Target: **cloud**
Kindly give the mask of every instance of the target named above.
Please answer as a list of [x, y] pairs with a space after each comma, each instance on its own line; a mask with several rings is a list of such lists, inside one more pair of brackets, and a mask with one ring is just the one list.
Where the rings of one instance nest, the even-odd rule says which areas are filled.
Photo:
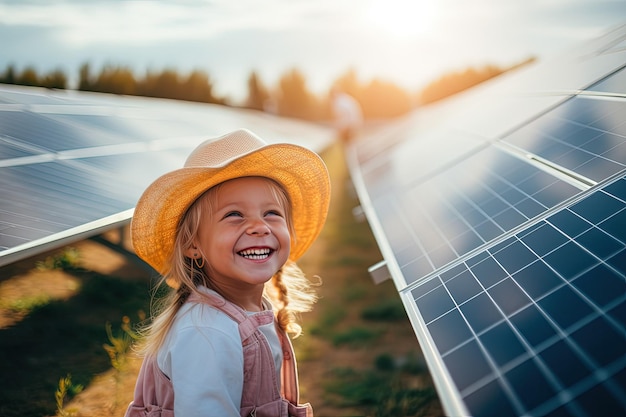
[[[24, 2], [8, 1], [0, 2], [0, 24], [7, 26], [22, 26], [37, 29], [49, 29], [59, 41], [78, 47], [93, 44], [119, 43], [124, 44], [144, 44], [162, 41], [183, 41], [195, 39], [210, 39], [222, 33], [244, 30], [262, 30], [277, 32], [333, 25], [329, 18], [334, 16], [338, 22], [341, 17], [345, 25], [350, 22], [344, 18], [341, 7], [325, 8], [326, 0], [316, 2], [273, 0], [261, 2], [254, 0], [223, 0], [211, 1], [191, 0], [179, 2], [137, 1], [76, 1], [54, 2]], [[353, 1], [341, 3], [347, 5]]]

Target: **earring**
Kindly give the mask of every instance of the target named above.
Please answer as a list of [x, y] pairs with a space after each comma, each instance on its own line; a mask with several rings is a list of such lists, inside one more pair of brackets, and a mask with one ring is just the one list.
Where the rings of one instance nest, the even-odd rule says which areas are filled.
[[[194, 263], [198, 269], [202, 269], [205, 263], [205, 259], [204, 258], [200, 258], [201, 260], [201, 262], [198, 261], [198, 258], [195, 258], [193, 259]], [[194, 256], [196, 255], [195, 253]]]

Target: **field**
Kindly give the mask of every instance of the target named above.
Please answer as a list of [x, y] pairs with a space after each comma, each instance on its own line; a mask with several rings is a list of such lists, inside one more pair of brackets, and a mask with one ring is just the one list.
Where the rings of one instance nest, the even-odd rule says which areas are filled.
[[[127, 333], [121, 328], [141, 321], [150, 310], [150, 283], [156, 277], [140, 263], [100, 241], [86, 240], [67, 248], [0, 268], [0, 376], [3, 382], [0, 392], [0, 417], [37, 417], [59, 415], [83, 417], [123, 416], [126, 406], [130, 400], [140, 361], [133, 353], [122, 354]], [[304, 335], [294, 340], [299, 366], [301, 401], [312, 403], [316, 416], [440, 416], [442, 412], [416, 339], [391, 281], [375, 286], [366, 269], [382, 259], [367, 223], [359, 223], [352, 217], [352, 208], [359, 204], [351, 188], [340, 145], [335, 145], [323, 154], [333, 180], [333, 197], [328, 221], [320, 238], [299, 263], [310, 279], [321, 279], [320, 299], [313, 312], [302, 316]], [[104, 236], [111, 241], [128, 246], [126, 232], [112, 232]], [[65, 380], [65, 390], [60, 390], [60, 380]], [[111, 327], [111, 334], [107, 335], [107, 322]]]

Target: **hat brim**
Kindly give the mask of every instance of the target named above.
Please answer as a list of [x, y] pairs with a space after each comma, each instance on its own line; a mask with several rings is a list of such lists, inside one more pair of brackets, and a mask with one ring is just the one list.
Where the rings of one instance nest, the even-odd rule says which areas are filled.
[[211, 187], [232, 179], [251, 176], [267, 177], [276, 181], [283, 186], [291, 200], [295, 235], [292, 239], [289, 259], [296, 260], [302, 256], [320, 234], [326, 219], [330, 200], [330, 182], [325, 164], [317, 154], [301, 146], [290, 144], [270, 144], [257, 149], [219, 167], [186, 167], [164, 174], [152, 183], [144, 192], [137, 203], [131, 225], [131, 235], [135, 252], [158, 272], [164, 275], [169, 269], [168, 263], [172, 255], [178, 225], [184, 213], [195, 200]]

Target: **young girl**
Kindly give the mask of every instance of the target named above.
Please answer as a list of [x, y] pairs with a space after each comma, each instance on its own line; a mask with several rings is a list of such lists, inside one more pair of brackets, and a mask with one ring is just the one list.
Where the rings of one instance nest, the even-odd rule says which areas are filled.
[[309, 311], [316, 298], [308, 281], [295, 263], [318, 237], [326, 218], [330, 196], [330, 184], [326, 167], [318, 155], [302, 147], [290, 144], [267, 144], [247, 130], [240, 130], [199, 145], [188, 158], [183, 168], [163, 175], [148, 187], [137, 204], [131, 226], [132, 239], [136, 253], [160, 273], [171, 289], [147, 331], [144, 360], [137, 382], [133, 401], [127, 409], [126, 416], [194, 417], [263, 416], [313, 416], [310, 404], [298, 405], [297, 373], [293, 349], [285, 331], [299, 335], [300, 327], [294, 320], [298, 312]]

